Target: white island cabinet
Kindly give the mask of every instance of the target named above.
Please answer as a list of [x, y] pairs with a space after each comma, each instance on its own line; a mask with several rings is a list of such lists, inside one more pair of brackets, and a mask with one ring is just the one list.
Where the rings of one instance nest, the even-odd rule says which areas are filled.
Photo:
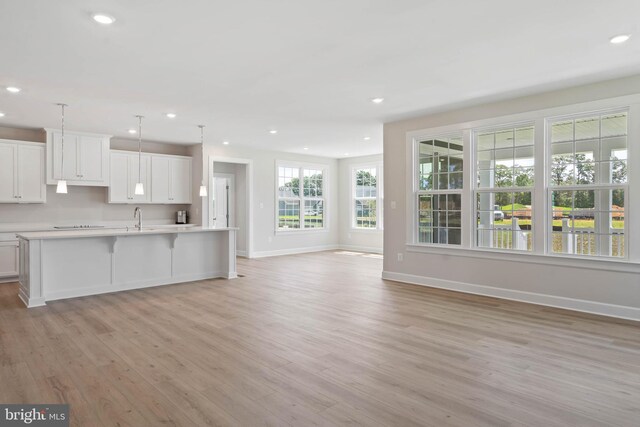
[[217, 228], [188, 227], [182, 228], [131, 229], [35, 232], [17, 234], [20, 241], [19, 282], [19, 296], [28, 307], [43, 306], [47, 301], [199, 280], [215, 278], [236, 278], [236, 228]]

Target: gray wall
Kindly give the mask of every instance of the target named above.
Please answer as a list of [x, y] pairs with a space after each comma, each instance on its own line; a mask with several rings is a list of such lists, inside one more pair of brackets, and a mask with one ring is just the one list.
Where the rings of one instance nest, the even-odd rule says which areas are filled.
[[[579, 267], [538, 264], [494, 259], [481, 259], [453, 254], [408, 252], [406, 247], [407, 231], [407, 151], [406, 132], [543, 109], [640, 93], [640, 75], [605, 82], [454, 110], [384, 124], [384, 187], [385, 191], [384, 268], [385, 277], [403, 277], [407, 281], [445, 287], [447, 283], [470, 284], [496, 288], [495, 294], [509, 295], [509, 291], [515, 291], [552, 296], [558, 305], [577, 302], [562, 299], [582, 300], [596, 304], [584, 304], [606, 312], [606, 304], [633, 308], [626, 311], [631, 317], [640, 315], [640, 269], [621, 268], [610, 271]], [[630, 198], [640, 197], [640, 187], [631, 187]], [[468, 288], [470, 292], [484, 293], [481, 288]], [[640, 141], [630, 141], [632, 150]], [[399, 253], [404, 255], [404, 261], [397, 260]], [[397, 209], [391, 209], [391, 202], [396, 202]]]
[[[251, 213], [253, 217], [253, 256], [265, 256], [313, 250], [331, 249], [337, 247], [339, 240], [338, 233], [339, 227], [338, 204], [338, 160], [334, 159], [314, 156], [301, 155], [237, 146], [224, 146], [220, 144], [205, 143], [205, 153], [203, 161], [203, 171], [207, 177], [209, 169], [208, 162], [211, 156], [215, 161], [226, 162], [225, 158], [248, 159], [252, 160], [253, 176], [252, 184], [253, 196], [251, 203]], [[299, 232], [277, 233], [275, 229], [276, 164], [278, 160], [328, 165], [327, 229], [323, 231], [315, 232]], [[207, 218], [208, 212], [206, 201], [202, 199], [201, 210], [194, 206], [191, 211], [200, 213], [199, 218]], [[201, 176], [194, 175], [194, 187], [200, 187]]]

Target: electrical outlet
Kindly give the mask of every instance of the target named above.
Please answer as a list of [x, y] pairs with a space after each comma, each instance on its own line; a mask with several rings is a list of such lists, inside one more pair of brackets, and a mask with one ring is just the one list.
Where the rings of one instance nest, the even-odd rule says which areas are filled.
[[349, 232], [347, 235], [348, 239], [351, 239], [351, 235]]
[[272, 241], [272, 236], [269, 236], [268, 238], [268, 242], [271, 243]]
[[397, 256], [397, 260], [400, 262], [402, 262], [404, 257], [403, 258], [403, 253], [398, 253]]
[[390, 204], [391, 209], [396, 209], [396, 201], [391, 201]]
[[264, 208], [264, 204], [265, 203], [261, 202], [259, 204], [260, 209], [263, 209]]

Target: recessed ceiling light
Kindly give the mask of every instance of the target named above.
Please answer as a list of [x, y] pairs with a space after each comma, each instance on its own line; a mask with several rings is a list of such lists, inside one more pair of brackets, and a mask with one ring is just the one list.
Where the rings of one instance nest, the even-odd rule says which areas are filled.
[[177, 116], [176, 113], [167, 113], [166, 116], [167, 117], [172, 119], [176, 117]]
[[113, 16], [101, 13], [98, 13], [93, 15], [93, 19], [97, 22], [104, 25], [109, 25], [114, 23], [115, 22], [115, 18]]
[[347, 152], [345, 152], [344, 155], [347, 156], [350, 154]]
[[367, 136], [362, 139], [365, 141], [369, 141], [371, 138], [368, 136]]
[[378, 97], [376, 98], [372, 98], [371, 101], [372, 102], [376, 104], [381, 104], [384, 100], [384, 98]]
[[273, 129], [268, 132], [271, 134], [277, 134], [278, 131], [274, 129]]
[[302, 149], [307, 150], [309, 149], [309, 147], [305, 147]]
[[223, 141], [223, 145], [229, 145], [229, 141]]
[[134, 129], [129, 129], [128, 132], [130, 134], [135, 134], [138, 132]]
[[17, 87], [11, 86], [7, 87], [6, 86], [6, 90], [12, 93], [17, 93], [21, 91], [21, 89]]
[[5, 113], [1, 112], [0, 113], [0, 118], [5, 116]]
[[620, 34], [610, 38], [610, 43], [615, 44], [620, 44], [626, 42], [631, 36], [628, 34]]

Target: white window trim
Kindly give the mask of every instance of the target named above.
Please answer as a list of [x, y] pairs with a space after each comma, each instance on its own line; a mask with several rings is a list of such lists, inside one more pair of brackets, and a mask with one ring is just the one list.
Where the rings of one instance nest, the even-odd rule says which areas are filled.
[[[616, 109], [627, 109], [629, 113], [627, 148], [628, 152], [625, 216], [632, 219], [638, 213], [640, 220], [640, 194], [636, 188], [640, 186], [640, 146], [634, 142], [640, 140], [640, 94], [587, 102], [465, 122], [414, 131], [406, 132], [406, 248], [410, 252], [418, 252], [490, 258], [494, 258], [499, 251], [502, 259], [554, 265], [572, 265], [578, 267], [622, 271], [640, 271], [640, 243], [640, 226], [634, 227], [625, 224], [625, 258], [611, 258], [604, 256], [589, 257], [547, 253], [548, 187], [548, 162], [535, 162], [535, 184], [532, 196], [536, 211], [533, 227], [544, 232], [534, 234], [533, 253], [523, 253], [519, 251], [501, 251], [489, 248], [474, 248], [474, 208], [470, 208], [471, 196], [475, 183], [474, 176], [475, 168], [473, 148], [471, 144], [471, 131], [483, 128], [498, 127], [525, 122], [533, 122], [535, 135], [534, 154], [536, 158], [547, 158], [549, 152], [546, 141], [547, 129], [546, 119]], [[417, 221], [416, 160], [417, 141], [451, 133], [463, 133], [464, 164], [474, 166], [464, 168], [464, 185], [462, 203], [462, 245], [421, 244], [417, 240]], [[635, 190], [635, 196], [629, 192]]]
[[[328, 175], [329, 165], [313, 163], [279, 160], [277, 160], [275, 167], [275, 219], [274, 223], [276, 235], [318, 233], [324, 233], [329, 231], [329, 212], [327, 208], [329, 198], [328, 189], [330, 188]], [[322, 190], [323, 196], [320, 198], [303, 198], [303, 192], [299, 198], [283, 198], [279, 197], [279, 167], [298, 168], [302, 179], [304, 169], [316, 169], [322, 171]], [[323, 227], [311, 228], [285, 229], [279, 228], [279, 200], [284, 199], [300, 200], [300, 222], [304, 225], [304, 200], [323, 200]], [[303, 180], [300, 180], [302, 186]]]
[[[383, 162], [371, 162], [367, 163], [360, 163], [351, 165], [350, 183], [351, 187], [350, 210], [350, 225], [351, 231], [367, 233], [370, 232], [378, 232], [382, 231], [384, 226], [383, 217], [383, 207], [384, 199], [383, 190], [384, 186], [383, 177]], [[355, 210], [356, 190], [356, 174], [358, 169], [370, 169], [375, 167], [376, 171], [376, 227], [374, 228], [357, 227], [356, 224]]]

